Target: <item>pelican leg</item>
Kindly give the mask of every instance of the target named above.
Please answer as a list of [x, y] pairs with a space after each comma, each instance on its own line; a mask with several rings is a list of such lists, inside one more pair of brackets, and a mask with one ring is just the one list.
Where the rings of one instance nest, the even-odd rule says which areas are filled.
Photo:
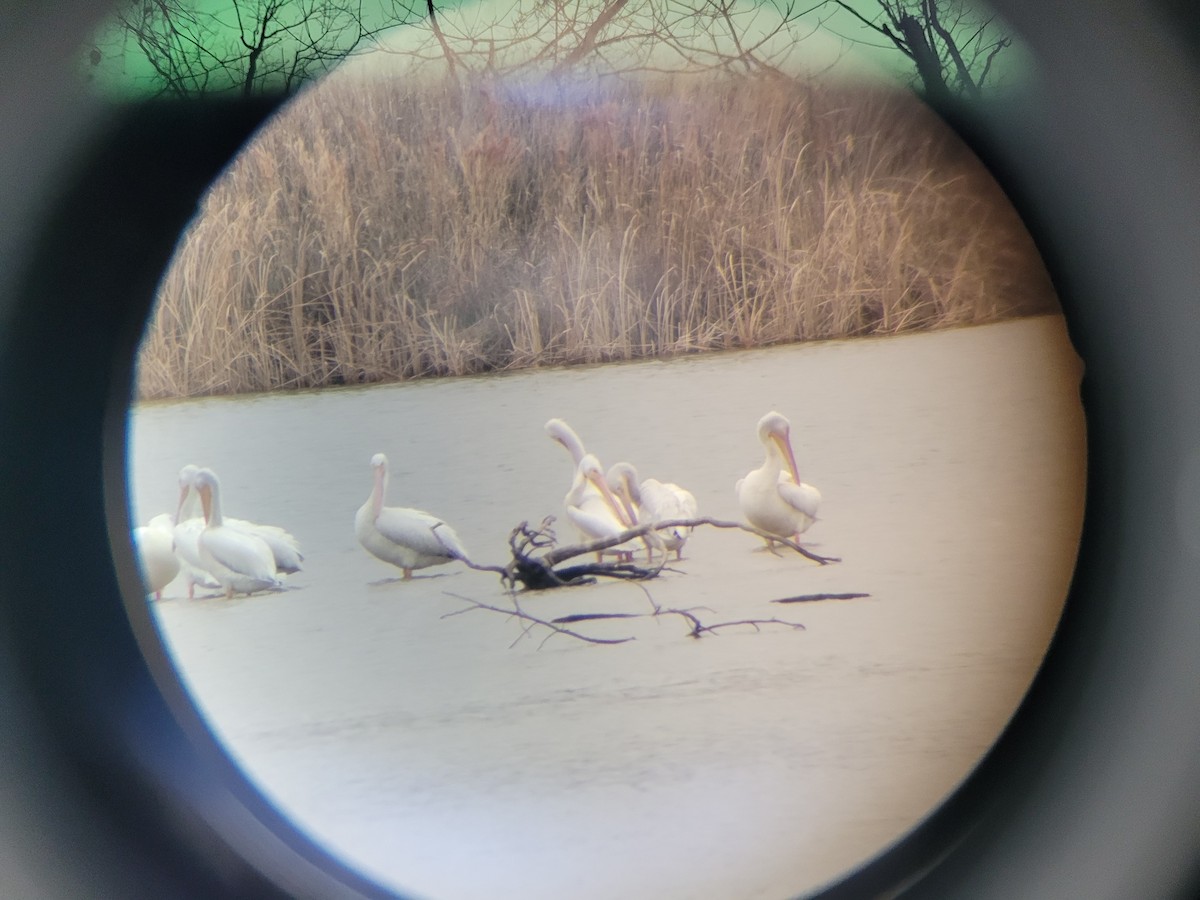
[[403, 570], [403, 580], [407, 581], [411, 580], [413, 569], [405, 567]]

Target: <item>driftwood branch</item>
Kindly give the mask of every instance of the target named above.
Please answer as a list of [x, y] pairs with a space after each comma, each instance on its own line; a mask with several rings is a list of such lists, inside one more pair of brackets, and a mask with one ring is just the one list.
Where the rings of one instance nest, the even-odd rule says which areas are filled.
[[770, 602], [781, 604], [788, 604], [804, 602], [811, 602], [829, 600], [849, 600], [870, 597], [871, 595], [867, 593], [851, 592], [853, 593], [821, 593], [802, 595], [792, 597], [773, 600]]
[[810, 551], [792, 540], [780, 537], [743, 523], [715, 519], [710, 516], [685, 519], [674, 519], [640, 525], [608, 538], [593, 541], [586, 544], [561, 547], [550, 551], [542, 558], [545, 563], [552, 566], [571, 557], [605, 550], [660, 530], [671, 528], [708, 526], [725, 529], [737, 529], [756, 535], [771, 544], [777, 543], [792, 549], [809, 559], [822, 565], [842, 561], [838, 558], [821, 556]]
[[550, 630], [538, 648], [555, 635], [562, 635], [593, 644], [620, 644], [635, 640], [634, 636], [607, 638], [595, 637], [564, 626], [583, 622], [622, 619], [639, 619], [675, 616], [683, 619], [688, 625], [688, 637], [698, 639], [707, 634], [716, 635], [720, 630], [747, 625], [757, 631], [768, 625], [784, 626], [794, 630], [806, 630], [803, 624], [777, 618], [752, 618], [706, 623], [699, 616], [698, 611], [712, 612], [706, 608], [664, 608], [650, 599], [651, 611], [647, 613], [578, 613], [547, 619], [527, 613], [515, 599], [511, 609], [486, 603], [454, 593], [447, 594], [469, 605], [463, 608], [444, 614], [441, 618], [448, 618], [479, 610], [487, 611], [518, 619], [527, 625], [510, 646], [514, 646], [523, 638], [529, 636], [531, 626], [540, 626]]
[[[738, 529], [762, 538], [772, 550], [776, 544], [786, 547], [821, 565], [840, 562], [840, 558], [820, 556], [791, 540], [773, 535], [749, 525], [706, 517], [673, 520], [643, 524], [611, 537], [576, 545], [556, 546], [552, 515], [535, 527], [524, 521], [510, 532], [509, 543], [512, 559], [507, 566], [486, 566], [463, 560], [470, 568], [498, 574], [508, 589], [537, 590], [594, 583], [600, 577], [636, 581], [649, 580], [665, 570], [668, 555], [657, 538], [656, 531], [667, 528], [708, 526], [726, 529]], [[639, 539], [645, 540], [649, 548], [662, 550], [662, 557], [643, 566], [630, 562], [610, 562], [578, 563], [564, 568], [560, 564], [579, 557], [602, 552]]]
[[[489, 611], [516, 618], [532, 625], [538, 625], [549, 629], [551, 633], [547, 639], [555, 634], [560, 634], [595, 644], [621, 644], [635, 639], [631, 637], [609, 638], [596, 638], [561, 626], [557, 620], [551, 621], [534, 616], [524, 611], [516, 604], [510, 609], [489, 604], [456, 594], [448, 594], [470, 605], [465, 608], [444, 614], [441, 618], [448, 618], [477, 610]], [[528, 630], [524, 630], [522, 636], [528, 635]]]
[[[769, 546], [779, 543], [822, 565], [841, 560], [814, 554], [793, 541], [777, 537], [748, 525], [705, 517], [643, 524], [609, 538], [576, 545], [557, 547], [552, 515], [535, 527], [524, 521], [510, 532], [509, 545], [513, 560], [506, 566], [489, 566], [462, 560], [469, 568], [499, 574], [510, 595], [512, 607], [498, 606], [456, 594], [447, 594], [467, 604], [464, 608], [444, 615], [443, 619], [480, 609], [520, 620], [523, 626], [513, 646], [539, 627], [548, 630], [541, 644], [558, 634], [595, 644], [620, 644], [636, 639], [632, 636], [609, 638], [596, 637], [565, 626], [606, 620], [678, 617], [686, 623], [689, 637], [696, 639], [735, 627], [749, 627], [758, 632], [768, 625], [804, 630], [803, 624], [774, 617], [707, 622], [699, 614], [713, 610], [703, 607], [679, 608], [660, 606], [640, 582], [651, 579], [664, 570], [668, 555], [655, 533], [658, 529], [703, 526], [743, 530], [766, 540]], [[643, 590], [650, 607], [650, 612], [590, 612], [569, 614], [550, 619], [535, 616], [521, 608], [517, 589], [536, 590], [593, 583], [600, 577], [629, 580]], [[662, 551], [661, 559], [645, 567], [628, 562], [577, 563], [566, 567], [559, 564], [580, 556], [602, 552], [640, 538], [646, 541], [649, 548]], [[849, 599], [867, 594], [812, 594], [772, 601], [780, 604], [827, 599]]]

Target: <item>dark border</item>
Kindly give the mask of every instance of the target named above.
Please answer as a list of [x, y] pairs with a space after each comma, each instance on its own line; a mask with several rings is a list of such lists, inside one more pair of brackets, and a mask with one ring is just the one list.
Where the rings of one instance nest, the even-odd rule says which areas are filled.
[[[1195, 14], [1182, 2], [1152, 4], [1012, 1], [1000, 5], [1033, 46], [1043, 71], [1038, 89], [980, 119], [943, 111], [996, 171], [1039, 241], [1064, 301], [1073, 339], [1085, 362], [1090, 469], [1083, 549], [1067, 611], [1044, 668], [1010, 728], [960, 791], [901, 843], [826, 892], [826, 896], [1111, 897], [1191, 896], [1200, 893], [1200, 610], [1195, 597], [1200, 566], [1200, 216], [1200, 115]], [[102, 461], [124, 439], [114, 414], [130, 396], [128, 363], [159, 274], [199, 192], [270, 109], [251, 105], [138, 106], [101, 115], [70, 91], [66, 60], [98, 4], [66, 0], [6, 22], [0, 64], [0, 409], [0, 888], [10, 896], [153, 897], [385, 896], [382, 891], [326, 855], [266, 804], [208, 738], [202, 722], [172, 715], [139, 651], [119, 587], [135, 585], [128, 546], [108, 547], [107, 532], [129, 526], [124, 504], [104, 502], [124, 485]]]

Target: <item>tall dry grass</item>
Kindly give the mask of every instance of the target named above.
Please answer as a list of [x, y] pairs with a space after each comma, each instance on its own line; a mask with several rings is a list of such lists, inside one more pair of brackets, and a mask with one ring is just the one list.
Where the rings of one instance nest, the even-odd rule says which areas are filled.
[[208, 195], [164, 280], [140, 358], [139, 394], [147, 398], [383, 381], [541, 365], [579, 363], [953, 326], [1057, 309], [1052, 287], [1031, 241], [1000, 189], [969, 151], [917, 101], [906, 95], [808, 82], [661, 79], [583, 91], [564, 86], [479, 84], [464, 90], [429, 84], [331, 82], [299, 98], [244, 152]]

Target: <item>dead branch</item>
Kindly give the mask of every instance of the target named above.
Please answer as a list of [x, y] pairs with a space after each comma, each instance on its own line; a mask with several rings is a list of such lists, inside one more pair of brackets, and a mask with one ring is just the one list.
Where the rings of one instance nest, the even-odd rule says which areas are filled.
[[509, 537], [511, 560], [507, 566], [486, 566], [462, 560], [472, 569], [497, 573], [507, 589], [540, 590], [593, 583], [599, 578], [642, 581], [657, 577], [666, 568], [667, 554], [664, 550], [661, 559], [642, 566], [629, 562], [590, 562], [561, 567], [562, 563], [580, 556], [598, 554], [636, 539], [654, 538], [657, 531], [664, 528], [710, 526], [718, 528], [742, 530], [762, 538], [773, 551], [776, 544], [787, 547], [821, 565], [841, 561], [835, 557], [826, 557], [813, 553], [794, 541], [773, 535], [749, 525], [703, 517], [642, 524], [611, 537], [577, 545], [557, 546], [553, 528], [554, 516], [548, 516], [535, 528], [525, 520], [513, 529]]
[[871, 595], [867, 593], [816, 593], [772, 600], [771, 603], [785, 604], [831, 600], [846, 600], [870, 597]]
[[563, 635], [594, 644], [618, 644], [636, 640], [634, 636], [610, 638], [596, 637], [562, 626], [581, 622], [620, 619], [638, 619], [676, 616], [686, 620], [689, 629], [686, 635], [696, 640], [707, 634], [716, 635], [720, 630], [747, 625], [757, 631], [768, 625], [781, 625], [796, 630], [806, 630], [803, 624], [776, 618], [752, 618], [706, 623], [697, 615], [697, 610], [708, 608], [663, 608], [650, 599], [651, 613], [580, 613], [567, 615], [548, 620], [531, 614], [522, 609], [515, 599], [512, 608], [500, 607], [447, 591], [447, 595], [467, 603], [467, 607], [442, 615], [443, 619], [478, 610], [489, 611], [519, 620], [526, 625], [511, 646], [528, 636], [532, 626], [541, 626], [549, 630], [539, 647], [555, 635]]
[[[485, 610], [516, 618], [532, 625], [539, 625], [551, 630], [551, 634], [562, 634], [593, 644], [619, 644], [634, 640], [633, 636], [617, 638], [600, 638], [587, 635], [562, 627], [558, 624], [532, 615], [522, 610], [516, 604], [511, 610], [478, 601], [458, 594], [448, 594], [470, 605], [462, 609], [444, 614], [442, 618], [448, 618], [476, 610]], [[526, 629], [522, 636], [529, 633]]]
[[[671, 528], [709, 526], [726, 529], [738, 529], [756, 535], [771, 544], [780, 544], [794, 550], [809, 559], [822, 565], [841, 561], [840, 558], [819, 556], [792, 540], [780, 537], [743, 523], [720, 520], [709, 517], [699, 517], [688, 519], [675, 519], [652, 523], [646, 523], [609, 538], [593, 541], [586, 544], [561, 547], [545, 554], [542, 561], [551, 566], [570, 558], [611, 548], [658, 530]], [[523, 522], [521, 527], [527, 527]]]

